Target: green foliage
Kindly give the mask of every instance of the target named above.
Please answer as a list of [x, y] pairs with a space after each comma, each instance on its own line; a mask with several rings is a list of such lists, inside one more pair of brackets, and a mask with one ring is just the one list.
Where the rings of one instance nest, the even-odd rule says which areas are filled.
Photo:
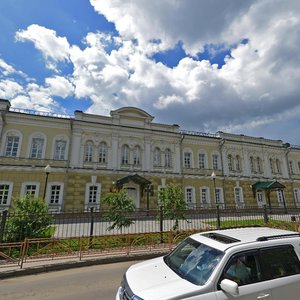
[[173, 225], [173, 230], [178, 230], [179, 226], [179, 220], [181, 219], [186, 220], [185, 216], [186, 204], [184, 197], [184, 194], [182, 186], [178, 185], [171, 184], [167, 184], [166, 186], [159, 191], [159, 196], [160, 202], [163, 208], [163, 212], [164, 216], [173, 220], [175, 220], [174, 227]]
[[108, 206], [108, 220], [113, 223], [108, 229], [111, 230], [115, 228], [122, 230], [123, 227], [128, 227], [135, 222], [130, 217], [130, 213], [135, 211], [136, 207], [132, 199], [128, 195], [126, 190], [122, 189], [107, 194], [102, 201], [102, 202]]
[[50, 237], [53, 232], [51, 227], [52, 221], [52, 216], [48, 212], [48, 206], [46, 202], [42, 199], [36, 198], [27, 194], [25, 197], [19, 198], [16, 200], [14, 213], [9, 217], [6, 224], [5, 237], [5, 241], [9, 242], [13, 242], [22, 241], [26, 238], [39, 238]]

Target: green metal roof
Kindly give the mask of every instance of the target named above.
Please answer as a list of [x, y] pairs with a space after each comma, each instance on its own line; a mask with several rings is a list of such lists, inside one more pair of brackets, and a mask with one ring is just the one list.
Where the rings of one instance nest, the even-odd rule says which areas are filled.
[[265, 190], [278, 189], [282, 189], [286, 187], [277, 181], [259, 181], [252, 185], [252, 189], [255, 190]]

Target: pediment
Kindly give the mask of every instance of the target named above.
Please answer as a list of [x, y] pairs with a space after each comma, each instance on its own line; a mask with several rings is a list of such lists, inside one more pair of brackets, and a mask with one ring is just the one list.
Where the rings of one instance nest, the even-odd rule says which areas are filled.
[[145, 121], [150, 122], [155, 118], [143, 110], [135, 107], [124, 107], [113, 111], [112, 110], [110, 114], [112, 117], [116, 117], [123, 118], [141, 120]]

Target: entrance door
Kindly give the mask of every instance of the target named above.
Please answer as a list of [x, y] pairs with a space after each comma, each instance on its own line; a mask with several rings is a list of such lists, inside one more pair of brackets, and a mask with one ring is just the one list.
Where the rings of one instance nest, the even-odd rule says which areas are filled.
[[140, 206], [139, 188], [139, 186], [137, 185], [131, 184], [133, 185], [125, 185], [124, 187], [127, 191], [128, 196], [132, 199], [136, 206], [136, 208], [139, 208]]
[[257, 199], [258, 207], [261, 208], [265, 205], [266, 205], [265, 193], [262, 191], [257, 191]]

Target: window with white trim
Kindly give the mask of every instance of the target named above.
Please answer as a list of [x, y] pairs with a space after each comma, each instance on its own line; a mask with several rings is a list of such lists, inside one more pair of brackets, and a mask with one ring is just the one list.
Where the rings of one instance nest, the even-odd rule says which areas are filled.
[[36, 197], [38, 197], [39, 189], [39, 183], [37, 182], [23, 182], [22, 185], [21, 190], [21, 194], [22, 196], [29, 195]]
[[254, 158], [253, 156], [250, 156], [250, 165], [251, 173], [256, 173], [256, 169], [255, 165]]
[[55, 141], [54, 156], [54, 160], [65, 160], [66, 152], [67, 142], [64, 140], [57, 140]]
[[276, 159], [275, 163], [276, 167], [276, 173], [280, 174], [281, 172], [281, 163], [279, 159]]
[[288, 164], [289, 162], [289, 168], [290, 174], [292, 174], [293, 176], [294, 172], [293, 161], [289, 161]]
[[53, 206], [58, 207], [62, 205], [63, 193], [64, 184], [60, 182], [52, 182], [47, 185], [47, 191], [46, 198], [49, 204], [49, 207]]
[[277, 199], [279, 206], [280, 207], [284, 207], [284, 194], [283, 190], [277, 190]]
[[41, 159], [43, 154], [44, 140], [44, 139], [39, 137], [35, 137], [34, 139], [33, 137], [31, 143], [30, 158], [35, 159]]
[[165, 163], [165, 167], [170, 168], [172, 166], [171, 159], [171, 153], [170, 149], [166, 149], [164, 155]]
[[201, 207], [205, 208], [209, 208], [210, 207], [209, 190], [207, 187], [201, 187], [200, 190], [200, 201]]
[[141, 150], [140, 146], [135, 146], [133, 154], [133, 164], [137, 166], [141, 165]]
[[87, 162], [92, 162], [93, 160], [93, 142], [89, 141], [87, 143], [86, 141], [85, 148], [84, 161]]
[[300, 205], [300, 189], [298, 188], [294, 188], [294, 198], [295, 204], [298, 208]]
[[8, 135], [6, 138], [5, 153], [4, 155], [8, 157], [17, 157], [18, 153], [19, 144], [20, 140], [20, 137], [15, 135]]
[[241, 170], [241, 157], [238, 155], [236, 155], [236, 169], [239, 173]]
[[188, 208], [195, 208], [196, 206], [195, 201], [195, 197], [194, 188], [192, 187], [186, 187], [185, 190], [185, 200]]
[[212, 157], [212, 164], [213, 170], [218, 170], [219, 168], [219, 156], [217, 154], [213, 154]]
[[192, 167], [191, 158], [191, 152], [184, 152], [184, 167], [186, 168], [190, 168]]
[[156, 147], [155, 147], [153, 155], [153, 164], [156, 168], [157, 167], [161, 166], [161, 152], [160, 148]]
[[101, 185], [102, 184], [98, 183], [94, 182], [94, 183], [91, 182], [86, 184], [85, 201], [85, 209], [88, 209], [92, 207], [97, 208], [99, 208], [100, 204]]
[[206, 155], [203, 153], [199, 153], [199, 169], [205, 169], [206, 167]]
[[101, 142], [99, 146], [99, 163], [103, 163], [104, 165], [107, 161], [107, 144], [105, 142]]
[[13, 183], [9, 182], [8, 182], [2, 181], [4, 182], [0, 182], [0, 208], [6, 207], [10, 206], [11, 200], [12, 191]]
[[271, 173], [274, 174], [274, 162], [272, 158], [270, 158], [269, 161]]
[[231, 154], [229, 154], [227, 158], [228, 160], [228, 169], [229, 171], [233, 171], [233, 159]]
[[129, 163], [129, 146], [127, 145], [123, 145], [121, 149], [121, 164], [124, 165], [128, 165]]
[[262, 173], [262, 162], [260, 158], [261, 157], [257, 157], [256, 159], [257, 167], [257, 171], [258, 173]]
[[242, 208], [244, 207], [243, 192], [242, 188], [240, 187], [235, 187], [234, 190], [234, 194], [236, 206], [238, 208]]

